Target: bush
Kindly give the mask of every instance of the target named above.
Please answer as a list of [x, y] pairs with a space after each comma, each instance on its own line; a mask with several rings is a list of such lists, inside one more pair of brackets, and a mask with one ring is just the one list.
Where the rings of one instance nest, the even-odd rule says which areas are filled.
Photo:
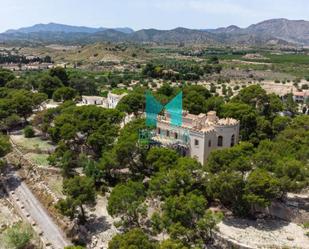
[[30, 242], [33, 236], [32, 232], [31, 227], [21, 223], [16, 223], [6, 230], [5, 235], [5, 242], [8, 248], [13, 248], [20, 249], [25, 248], [28, 246], [30, 246]]
[[301, 88], [304, 90], [305, 90], [309, 89], [309, 85], [307, 84], [303, 84]]
[[35, 133], [32, 127], [31, 126], [27, 126], [24, 130], [24, 135], [26, 138], [30, 138], [34, 137]]

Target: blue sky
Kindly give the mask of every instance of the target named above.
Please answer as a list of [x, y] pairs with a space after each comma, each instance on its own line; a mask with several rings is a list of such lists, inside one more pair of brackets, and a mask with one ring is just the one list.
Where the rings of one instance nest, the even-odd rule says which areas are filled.
[[309, 20], [309, 0], [200, 0], [86, 0], [0, 0], [0, 33], [8, 29], [29, 26], [38, 23], [45, 23], [54, 22], [75, 25], [79, 25], [95, 27], [131, 27], [136, 30], [144, 28], [148, 28], [169, 29], [177, 27], [200, 28], [212, 28], [226, 26], [233, 24], [243, 27], [266, 19], [277, 18], [281, 17], [291, 19], [302, 19]]

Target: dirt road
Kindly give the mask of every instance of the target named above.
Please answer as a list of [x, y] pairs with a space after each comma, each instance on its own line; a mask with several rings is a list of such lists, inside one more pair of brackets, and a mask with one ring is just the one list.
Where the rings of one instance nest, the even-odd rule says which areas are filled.
[[37, 227], [43, 232], [42, 236], [45, 242], [48, 242], [53, 248], [58, 249], [62, 249], [66, 246], [70, 245], [65, 236], [59, 227], [57, 226], [43, 206], [33, 194], [25, 183], [22, 181], [20, 179], [16, 173], [12, 171], [13, 172], [8, 173], [7, 178], [6, 184], [9, 190], [11, 199], [21, 211], [25, 217], [29, 216], [29, 218], [35, 221]]

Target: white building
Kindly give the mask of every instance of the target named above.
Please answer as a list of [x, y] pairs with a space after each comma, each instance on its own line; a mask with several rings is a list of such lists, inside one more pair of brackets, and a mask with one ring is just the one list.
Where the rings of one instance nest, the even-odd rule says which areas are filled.
[[81, 105], [96, 105], [101, 106], [106, 108], [108, 107], [107, 100], [106, 98], [99, 96], [82, 96], [82, 100]]
[[303, 90], [305, 91], [294, 92], [293, 95], [293, 100], [296, 102], [300, 102], [304, 103], [308, 100], [306, 99], [309, 99], [309, 90]]
[[199, 162], [203, 164], [206, 162], [209, 155], [212, 150], [232, 147], [239, 142], [239, 128], [240, 124], [239, 121], [231, 118], [220, 119], [216, 116], [216, 112], [212, 111], [205, 114], [194, 115], [187, 112], [183, 112], [183, 117], [182, 126], [179, 127], [171, 125], [169, 116], [167, 113], [163, 116], [158, 116], [156, 134], [156, 136], [152, 139], [164, 146], [172, 147], [180, 150], [183, 155], [187, 155], [196, 158]]
[[109, 92], [107, 97], [108, 107], [108, 108], [112, 109], [116, 108], [117, 105], [122, 98], [127, 95], [127, 93], [119, 94], [121, 95]]
[[107, 98], [99, 96], [82, 96], [82, 101], [77, 105], [95, 105], [100, 106], [105, 108], [114, 109], [122, 98], [127, 95], [127, 93], [121, 94], [117, 94], [109, 92]]

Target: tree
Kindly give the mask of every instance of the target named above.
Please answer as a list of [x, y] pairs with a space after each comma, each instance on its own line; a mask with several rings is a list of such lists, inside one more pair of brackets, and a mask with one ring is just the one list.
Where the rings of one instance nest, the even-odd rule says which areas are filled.
[[272, 94], [270, 94], [266, 97], [268, 97], [268, 103], [266, 107], [264, 109], [264, 114], [269, 117], [275, 116], [276, 113], [283, 110], [283, 104], [281, 100], [278, 95]]
[[32, 93], [32, 98], [33, 108], [37, 109], [38, 108], [40, 107], [42, 103], [48, 99], [48, 96], [44, 93], [34, 93], [33, 95]]
[[119, 124], [123, 118], [123, 114], [117, 110], [113, 109], [106, 109], [95, 106], [80, 106], [82, 107], [72, 106], [69, 102], [67, 107], [63, 106], [60, 111], [56, 116], [51, 118], [51, 121], [53, 121], [54, 125], [48, 129], [48, 132], [54, 142], [58, 142], [62, 140], [71, 146], [77, 152], [81, 152], [83, 145], [85, 145], [94, 152], [96, 157], [100, 156], [104, 149], [106, 151], [111, 148], [118, 134]]
[[43, 93], [47, 94], [48, 98], [52, 98], [54, 92], [59, 88], [63, 86], [62, 82], [56, 77], [52, 77], [48, 75], [44, 75], [46, 76], [41, 77], [39, 81], [39, 86], [38, 90]]
[[279, 160], [276, 165], [275, 172], [281, 183], [281, 187], [284, 192], [293, 191], [298, 191], [307, 186], [308, 184], [308, 173], [307, 171], [304, 163], [298, 160], [291, 158], [286, 157]]
[[17, 114], [21, 116], [25, 119], [31, 115], [33, 110], [33, 103], [32, 94], [28, 94], [31, 93], [24, 90], [19, 90], [12, 93], [11, 94], [11, 100], [12, 106], [15, 110]]
[[64, 215], [73, 216], [72, 213], [73, 211], [75, 216], [78, 208], [80, 212], [79, 215], [81, 221], [84, 222], [86, 219], [86, 217], [84, 209], [84, 205], [94, 205], [96, 201], [96, 193], [94, 183], [92, 179], [88, 177], [84, 176], [75, 176], [75, 177], [64, 180], [63, 185], [63, 191], [67, 198], [58, 202], [56, 206]]
[[52, 77], [56, 77], [61, 80], [62, 84], [66, 86], [68, 85], [68, 76], [65, 69], [61, 67], [57, 67], [50, 69], [49, 74]]
[[4, 87], [7, 83], [15, 78], [15, 77], [12, 71], [11, 71], [7, 69], [2, 69], [1, 67], [0, 72], [0, 87]]
[[108, 200], [108, 204], [107, 209], [110, 215], [115, 216], [121, 216], [124, 223], [124, 225], [133, 226], [139, 224], [139, 216], [142, 210], [141, 205], [145, 199], [146, 194], [145, 189], [142, 183], [130, 181], [124, 184], [118, 184], [113, 190]]
[[271, 201], [280, 196], [280, 183], [278, 179], [270, 174], [270, 173], [263, 169], [256, 169], [250, 173], [247, 180], [245, 188], [245, 193], [244, 197], [248, 202], [248, 203], [252, 205], [256, 204], [260, 206], [265, 207], [270, 205]]
[[180, 194], [180, 196], [172, 196], [167, 198], [163, 206], [163, 218], [164, 222], [168, 225], [179, 222], [182, 226], [193, 229], [196, 225], [196, 221], [203, 217], [205, 210], [207, 206], [207, 201], [202, 195], [198, 195], [194, 193], [189, 193], [186, 195]]
[[145, 165], [147, 149], [139, 145], [139, 131], [146, 128], [144, 119], [137, 119], [133, 121], [128, 123], [121, 131], [117, 141], [114, 145], [111, 151], [103, 155], [101, 162], [102, 162], [100, 167], [103, 168], [107, 175], [111, 175], [112, 170], [116, 176], [122, 174], [115, 171], [118, 169], [129, 169], [132, 176], [136, 179], [143, 179], [145, 175], [149, 174], [149, 170], [147, 169]]
[[108, 247], [108, 249], [157, 249], [157, 243], [153, 241], [152, 242], [146, 234], [141, 230], [141, 229], [137, 228], [129, 231], [123, 234], [119, 234], [113, 237], [113, 239], [109, 242]]
[[136, 117], [141, 110], [142, 113], [145, 107], [145, 98], [143, 94], [132, 92], [134, 93], [130, 93], [122, 98], [117, 105], [117, 109], [124, 112], [129, 113], [129, 114], [134, 113], [134, 114]]
[[31, 126], [26, 126], [28, 127], [25, 127], [24, 131], [24, 135], [26, 138], [30, 138], [34, 137], [35, 133], [35, 132]]
[[167, 240], [165, 240], [161, 242], [159, 249], [188, 249], [190, 248], [186, 246], [180, 241], [169, 239]]
[[245, 182], [242, 175], [237, 172], [231, 172], [223, 171], [216, 174], [211, 175], [209, 181], [206, 186], [208, 194], [213, 199], [219, 199], [222, 204], [226, 207], [231, 209], [235, 213], [239, 215], [245, 215], [249, 212], [247, 202], [243, 198], [244, 192]]
[[255, 131], [256, 133], [257, 118], [257, 114], [253, 107], [247, 104], [239, 103], [234, 103], [230, 102], [223, 105], [222, 106], [220, 113], [221, 116], [234, 118], [238, 120], [240, 120], [240, 133], [242, 140], [249, 140], [252, 136], [256, 136]]
[[246, 165], [237, 165], [241, 162], [238, 160], [249, 160], [249, 157], [253, 154], [254, 150], [254, 148], [252, 144], [247, 142], [243, 142], [231, 148], [226, 148], [221, 150], [217, 150], [212, 152], [209, 157], [206, 165], [207, 169], [208, 170], [212, 173], [217, 173], [221, 171], [239, 170], [242, 174], [246, 171], [251, 169], [250, 165], [244, 164]]
[[78, 92], [80, 96], [83, 95], [95, 95], [98, 93], [96, 84], [95, 84], [94, 80], [89, 79], [75, 76], [75, 77], [70, 78], [69, 82], [69, 86], [74, 89]]
[[198, 114], [202, 113], [206, 111], [205, 104], [207, 99], [211, 97], [210, 93], [205, 87], [196, 85], [191, 85], [193, 86], [185, 86], [183, 89], [184, 98], [183, 99], [184, 108], [186, 108], [189, 112], [194, 114]]
[[54, 101], [58, 101], [60, 102], [69, 100], [73, 100], [77, 95], [77, 91], [74, 89], [70, 87], [60, 87], [53, 93], [53, 97], [52, 97]]
[[268, 120], [263, 116], [258, 116], [257, 118], [257, 122], [256, 133], [259, 140], [268, 139], [266, 138], [271, 138], [273, 134], [271, 122]]
[[203, 246], [210, 239], [212, 230], [214, 229], [218, 222], [220, 222], [222, 218], [222, 214], [220, 213], [216, 214], [207, 209], [207, 201], [201, 194], [196, 191], [183, 195], [182, 193], [178, 196], [172, 196], [167, 199], [163, 205], [163, 220], [167, 230], [172, 239], [177, 240], [181, 240], [186, 246], [190, 246], [194, 247]]
[[194, 91], [193, 91], [186, 94], [184, 100], [184, 105], [185, 109], [189, 111], [189, 113], [195, 114], [197, 115], [204, 112], [205, 98], [200, 94]]
[[259, 85], [251, 85], [241, 90], [238, 94], [238, 95], [233, 98], [233, 101], [240, 102], [250, 105], [254, 108], [257, 108], [261, 110], [266, 102], [268, 101], [268, 98], [265, 90]]
[[18, 89], [22, 89], [31, 90], [31, 85], [29, 84], [28, 83], [25, 79], [17, 78], [18, 79], [14, 79], [8, 82], [5, 86], [8, 88]]
[[285, 96], [286, 101], [285, 99], [285, 101], [284, 106], [287, 111], [289, 111], [294, 114], [298, 112], [297, 111], [298, 106], [296, 102], [295, 102], [293, 98], [293, 94], [290, 93]]
[[160, 94], [164, 95], [168, 97], [170, 97], [174, 95], [175, 93], [175, 89], [169, 84], [165, 83], [158, 89], [157, 93]]
[[177, 163], [179, 156], [175, 150], [159, 147], [153, 147], [148, 151], [147, 156], [147, 163], [152, 171], [155, 171], [166, 170], [170, 168], [173, 168]]
[[155, 174], [150, 180], [149, 185], [150, 194], [161, 197], [162, 199], [167, 198], [171, 196], [178, 195], [181, 193], [185, 194], [190, 192], [203, 184], [200, 183], [204, 180], [202, 176], [203, 175], [202, 168], [201, 164], [196, 160], [188, 157], [178, 158], [177, 164], [171, 169], [167, 168]]
[[282, 116], [276, 116], [273, 120], [272, 125], [272, 129], [275, 135], [277, 135], [277, 134], [285, 129], [291, 121], [291, 118], [290, 117]]
[[9, 141], [8, 137], [1, 135], [0, 136], [0, 157], [3, 157], [10, 152], [11, 148], [11, 145]]
[[206, 113], [210, 111], [215, 111], [219, 113], [220, 113], [222, 105], [224, 104], [224, 99], [221, 97], [214, 96], [209, 98], [205, 101], [205, 107], [204, 112]]

